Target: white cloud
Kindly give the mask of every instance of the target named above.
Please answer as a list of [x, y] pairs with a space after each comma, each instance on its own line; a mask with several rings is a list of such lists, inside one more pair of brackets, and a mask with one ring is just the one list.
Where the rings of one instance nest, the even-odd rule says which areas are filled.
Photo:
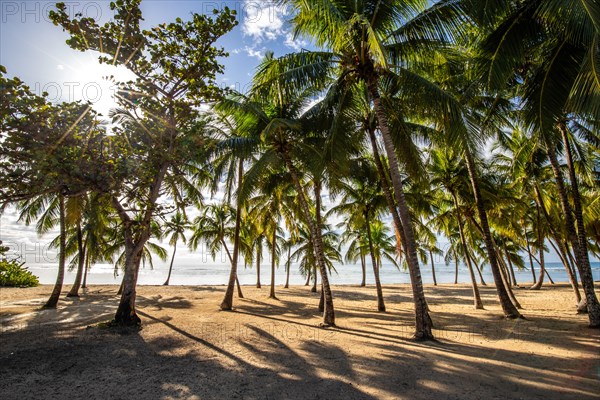
[[258, 44], [265, 40], [274, 40], [286, 34], [285, 21], [286, 13], [285, 8], [278, 6], [272, 2], [264, 2], [260, 1], [244, 0], [243, 9], [243, 18], [242, 31], [244, 35], [252, 37]]
[[308, 47], [310, 43], [306, 40], [299, 38], [294, 39], [292, 32], [288, 32], [285, 38], [284, 45], [288, 47], [297, 52]]
[[247, 46], [244, 49], [248, 55], [248, 56], [258, 58], [256, 59], [262, 60], [266, 49], [265, 48], [257, 49], [253, 47]]

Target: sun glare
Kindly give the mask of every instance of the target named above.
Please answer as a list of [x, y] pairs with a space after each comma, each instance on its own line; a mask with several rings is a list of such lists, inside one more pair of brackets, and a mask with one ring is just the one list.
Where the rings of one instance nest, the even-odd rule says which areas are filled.
[[115, 66], [98, 63], [97, 55], [89, 54], [77, 55], [72, 62], [63, 66], [67, 72], [71, 74], [69, 77], [70, 81], [64, 83], [71, 93], [68, 93], [69, 100], [76, 101], [80, 100], [90, 102], [96, 111], [107, 117], [109, 110], [116, 105], [115, 101], [116, 87], [117, 83], [133, 79], [134, 77], [132, 73], [122, 66]]

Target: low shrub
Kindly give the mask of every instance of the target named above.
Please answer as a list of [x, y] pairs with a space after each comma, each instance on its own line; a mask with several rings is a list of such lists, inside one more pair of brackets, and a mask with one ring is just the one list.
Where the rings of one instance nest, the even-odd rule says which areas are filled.
[[22, 265], [25, 263], [20, 263], [16, 260], [0, 260], [0, 286], [21, 287], [30, 287], [39, 286], [39, 279], [25, 267]]

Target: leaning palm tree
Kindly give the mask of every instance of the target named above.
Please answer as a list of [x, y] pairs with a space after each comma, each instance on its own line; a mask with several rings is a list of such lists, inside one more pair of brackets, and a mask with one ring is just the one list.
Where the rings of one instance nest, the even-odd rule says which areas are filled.
[[190, 226], [186, 216], [178, 210], [171, 218], [170, 220], [165, 223], [165, 229], [163, 235], [165, 236], [169, 236], [169, 245], [173, 246], [173, 251], [169, 267], [168, 275], [166, 280], [163, 285], [169, 285], [171, 275], [178, 242], [181, 241], [185, 244], [187, 240], [185, 236], [185, 232]]

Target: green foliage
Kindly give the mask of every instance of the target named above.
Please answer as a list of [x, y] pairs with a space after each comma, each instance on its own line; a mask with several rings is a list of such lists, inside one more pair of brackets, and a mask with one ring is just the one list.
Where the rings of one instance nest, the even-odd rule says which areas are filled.
[[39, 279], [23, 266], [24, 263], [20, 263], [16, 260], [1, 259], [0, 262], [0, 286], [5, 287], [34, 287], [39, 285]]

